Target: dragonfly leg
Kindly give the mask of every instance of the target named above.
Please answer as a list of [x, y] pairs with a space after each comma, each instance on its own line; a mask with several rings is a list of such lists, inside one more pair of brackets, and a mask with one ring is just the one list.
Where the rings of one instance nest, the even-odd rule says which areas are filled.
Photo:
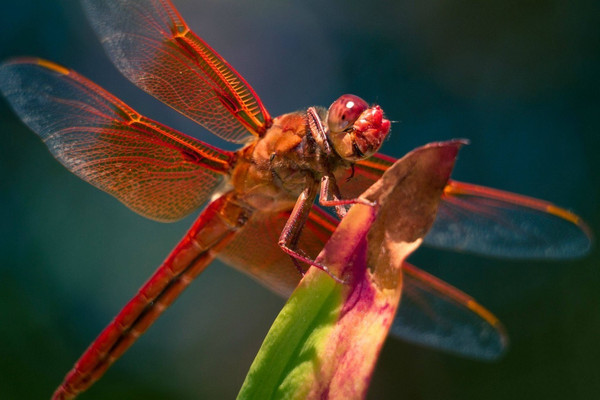
[[330, 174], [322, 176], [320, 189], [319, 204], [323, 206], [331, 207], [335, 207], [337, 215], [340, 219], [344, 217], [348, 211], [347, 206], [358, 203], [370, 206], [375, 206], [375, 203], [371, 202], [364, 198], [342, 199], [339, 189], [334, 176]]
[[[335, 207], [337, 215], [340, 219], [344, 217], [348, 211], [347, 206], [357, 203], [373, 206], [375, 204], [365, 199], [360, 198], [350, 199], [342, 199], [340, 192], [333, 174], [327, 174], [322, 177], [319, 204], [329, 207]], [[312, 138], [325, 154], [331, 154], [333, 151], [328, 141], [326, 129], [323, 125], [318, 113], [315, 107], [310, 107], [307, 111], [307, 119]]]
[[317, 195], [317, 184], [311, 184], [304, 189], [299, 197], [290, 216], [287, 221], [281, 233], [278, 244], [286, 253], [290, 255], [294, 264], [303, 276], [304, 274], [303, 270], [298, 262], [303, 262], [307, 264], [312, 265], [322, 270], [334, 279], [337, 283], [345, 283], [345, 281], [336, 276], [324, 265], [317, 262], [301, 252], [298, 248], [298, 243], [303, 227], [307, 220]]
[[309, 107], [307, 111], [307, 119], [312, 138], [325, 154], [330, 155], [333, 151], [330, 145], [328, 140], [326, 131], [318, 112], [315, 107]]

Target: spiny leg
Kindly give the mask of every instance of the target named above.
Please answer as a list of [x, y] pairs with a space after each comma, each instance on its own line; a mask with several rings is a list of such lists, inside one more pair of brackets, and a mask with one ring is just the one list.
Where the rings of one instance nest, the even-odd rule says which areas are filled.
[[[325, 174], [321, 180], [321, 187], [319, 199], [319, 205], [330, 207], [335, 207], [337, 214], [340, 219], [344, 217], [348, 211], [346, 206], [359, 203], [371, 206], [375, 204], [365, 199], [360, 198], [350, 199], [342, 199], [336, 180], [333, 174]], [[330, 145], [327, 136], [327, 132], [315, 107], [310, 107], [307, 111], [307, 116], [308, 126], [311, 133], [311, 137], [324, 153], [328, 156], [334, 151]]]
[[358, 203], [370, 206], [375, 206], [375, 203], [369, 201], [363, 198], [343, 199], [342, 198], [334, 176], [331, 174], [327, 174], [322, 177], [321, 182], [319, 200], [319, 205], [330, 207], [335, 207], [337, 215], [340, 219], [344, 217], [348, 211], [346, 206]]
[[332, 153], [333, 151], [330, 145], [327, 137], [327, 133], [320, 117], [315, 107], [309, 107], [307, 111], [307, 118], [308, 126], [310, 130], [312, 138], [325, 154], [328, 155]]
[[317, 183], [310, 183], [303, 191], [300, 195], [281, 233], [278, 244], [286, 253], [290, 255], [294, 264], [303, 276], [304, 272], [299, 264], [299, 261], [312, 265], [324, 271], [338, 283], [345, 283], [344, 281], [330, 272], [328, 267], [317, 262], [299, 251], [297, 246], [300, 235], [309, 215], [317, 195]]

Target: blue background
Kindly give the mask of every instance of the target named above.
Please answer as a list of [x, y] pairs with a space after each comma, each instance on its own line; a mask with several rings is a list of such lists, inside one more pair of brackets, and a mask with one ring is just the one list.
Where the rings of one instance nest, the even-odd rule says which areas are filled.
[[[381, 105], [395, 123], [382, 151], [397, 157], [426, 142], [464, 137], [473, 143], [462, 150], [454, 178], [542, 198], [575, 210], [600, 233], [600, 134], [600, 3], [591, 0], [475, 2], [462, 0], [419, 2], [383, 1], [291, 1], [177, 0], [176, 4], [192, 29], [220, 52], [253, 86], [272, 115], [316, 105], [327, 105], [347, 91]], [[162, 224], [141, 218], [110, 197], [72, 175], [50, 156], [42, 142], [13, 115], [5, 101], [0, 104], [0, 399], [47, 399], [83, 350], [150, 275], [192, 223], [196, 214], [174, 224]], [[591, 398], [600, 393], [598, 374], [600, 323], [600, 254], [595, 246], [586, 258], [573, 261], [519, 262], [422, 249], [411, 260], [472, 295], [504, 321], [512, 341], [506, 356], [496, 363], [480, 363], [389, 340], [384, 347], [368, 397], [375, 399], [468, 399]], [[216, 264], [207, 270], [83, 399], [215, 399], [235, 397], [259, 345], [284, 301], [232, 269]], [[205, 131], [131, 85], [110, 64], [75, 0], [19, 0], [0, 5], [0, 59], [18, 55], [40, 56], [78, 70], [146, 115], [189, 134], [212, 141]], [[231, 149], [230, 145], [213, 139], [214, 144]]]

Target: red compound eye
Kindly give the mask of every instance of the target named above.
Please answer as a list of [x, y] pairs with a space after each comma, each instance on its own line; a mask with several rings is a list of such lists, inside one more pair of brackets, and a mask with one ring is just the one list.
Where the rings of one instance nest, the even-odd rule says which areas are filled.
[[353, 124], [368, 107], [368, 105], [364, 100], [357, 96], [349, 94], [345, 94], [338, 98], [330, 107], [328, 112], [327, 123], [331, 132], [341, 132]]

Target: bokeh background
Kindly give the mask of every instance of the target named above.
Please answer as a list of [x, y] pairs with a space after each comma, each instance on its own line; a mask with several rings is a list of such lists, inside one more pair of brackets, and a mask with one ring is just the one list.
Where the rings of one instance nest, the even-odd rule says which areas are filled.
[[[472, 144], [462, 150], [454, 178], [543, 198], [577, 211], [597, 234], [600, 230], [600, 3], [594, 0], [481, 2], [460, 0], [419, 2], [375, 0], [369, 1], [175, 0], [188, 23], [248, 79], [273, 115], [317, 104], [327, 106], [342, 93], [354, 93], [381, 105], [395, 124], [383, 152], [398, 157], [423, 143], [458, 137], [470, 138]], [[194, 221], [195, 215], [175, 224], [162, 224], [141, 218], [109, 196], [78, 179], [53, 159], [39, 139], [17, 120], [4, 100], [0, 100], [0, 393], [2, 399], [47, 399], [81, 352], [135, 292]], [[473, 295], [505, 322], [512, 344], [504, 358], [494, 364], [467, 360], [389, 339], [385, 345], [368, 396], [373, 399], [591, 399], [600, 393], [599, 366], [600, 350], [600, 256], [597, 244], [586, 258], [572, 261], [509, 261], [421, 248], [411, 261]], [[248, 278], [218, 263], [209, 268], [83, 399], [234, 399], [257, 349], [283, 301]], [[75, 0], [20, 0], [0, 3], [0, 59], [20, 55], [39, 55], [75, 69], [111, 91], [144, 114], [192, 135], [207, 139], [207, 132], [134, 87], [111, 66]], [[214, 140], [215, 144], [231, 149], [228, 144]]]

